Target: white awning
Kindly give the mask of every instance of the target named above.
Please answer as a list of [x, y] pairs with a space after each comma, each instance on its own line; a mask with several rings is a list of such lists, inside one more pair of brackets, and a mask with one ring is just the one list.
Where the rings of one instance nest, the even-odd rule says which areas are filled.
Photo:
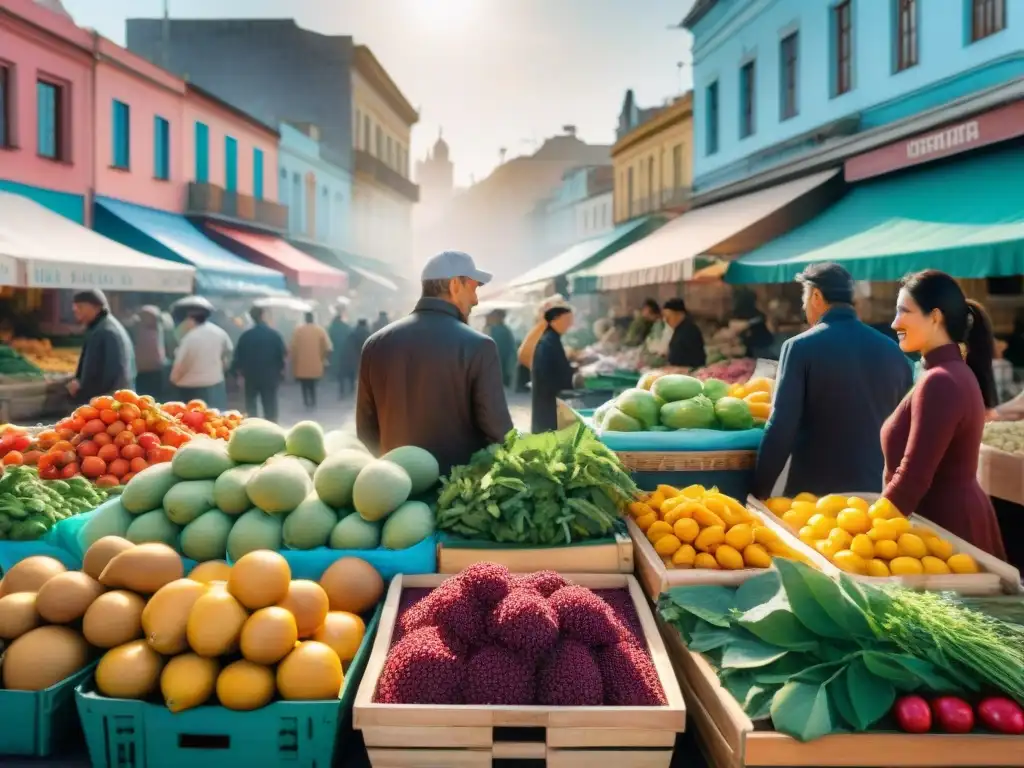
[[75, 290], [97, 288], [102, 290], [186, 294], [192, 292], [195, 271], [192, 267], [160, 259], [141, 253], [82, 226], [23, 196], [0, 191], [0, 283], [19, 287]]

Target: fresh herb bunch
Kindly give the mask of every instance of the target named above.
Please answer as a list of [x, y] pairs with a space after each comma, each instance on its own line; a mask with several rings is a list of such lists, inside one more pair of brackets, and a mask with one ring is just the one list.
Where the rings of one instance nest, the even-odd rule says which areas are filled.
[[438, 501], [437, 528], [471, 539], [506, 543], [548, 546], [566, 544], [610, 535], [620, 523], [620, 509], [635, 497], [638, 489], [613, 452], [600, 442], [584, 424], [576, 424], [561, 431], [523, 435], [512, 430], [503, 442], [475, 454], [468, 465], [454, 467], [449, 476], [443, 479]]

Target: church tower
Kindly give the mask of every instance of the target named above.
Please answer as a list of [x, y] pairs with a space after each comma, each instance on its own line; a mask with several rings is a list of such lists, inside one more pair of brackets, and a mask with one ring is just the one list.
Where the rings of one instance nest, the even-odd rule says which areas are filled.
[[450, 198], [454, 191], [454, 165], [450, 158], [449, 146], [443, 138], [443, 134], [439, 132], [438, 138], [426, 159], [417, 162], [417, 182], [421, 188], [422, 201], [428, 205], [443, 202]]

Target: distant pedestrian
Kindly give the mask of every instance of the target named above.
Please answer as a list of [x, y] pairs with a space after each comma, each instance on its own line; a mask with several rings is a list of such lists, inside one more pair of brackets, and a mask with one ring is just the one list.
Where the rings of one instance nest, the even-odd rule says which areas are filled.
[[377, 318], [370, 332], [374, 333], [386, 327], [390, 322], [388, 315], [385, 311], [380, 311]]
[[505, 322], [506, 314], [503, 310], [495, 310], [487, 316], [486, 332], [494, 341], [498, 349], [499, 358], [501, 363], [503, 381], [506, 387], [512, 385], [517, 362], [516, 357], [517, 349], [513, 333]]
[[122, 324], [111, 315], [108, 302], [104, 293], [95, 289], [75, 293], [72, 300], [73, 312], [77, 322], [85, 326], [85, 338], [75, 376], [67, 385], [68, 393], [78, 402], [88, 402], [91, 398], [132, 387], [135, 379], [135, 362], [131, 339]]
[[343, 398], [350, 392], [354, 392], [355, 384], [355, 365], [347, 365], [346, 350], [349, 338], [352, 333], [352, 327], [346, 322], [344, 305], [339, 305], [336, 310], [336, 314], [328, 330], [329, 335], [333, 349], [332, 360], [332, 369], [339, 382], [339, 395]]
[[177, 388], [179, 399], [185, 402], [192, 400], [201, 400], [212, 408], [225, 409], [227, 405], [227, 393], [225, 383], [225, 370], [233, 352], [233, 345], [226, 331], [210, 320], [211, 312], [203, 307], [196, 306], [187, 308], [185, 318], [179, 327], [183, 333], [177, 348], [170, 376], [171, 383]]
[[244, 380], [244, 392], [247, 416], [258, 416], [258, 404], [262, 406], [263, 418], [276, 422], [278, 418], [278, 391], [285, 372], [286, 349], [282, 336], [267, 324], [265, 310], [261, 307], [252, 307], [249, 313], [254, 325], [243, 333], [239, 339], [230, 371], [234, 375], [241, 375]]
[[164, 386], [167, 373], [167, 357], [165, 343], [165, 329], [161, 312], [158, 307], [147, 305], [139, 309], [136, 322], [132, 330], [137, 371], [135, 386], [136, 392], [141, 395], [148, 395], [160, 402], [164, 399]]
[[293, 376], [300, 382], [304, 405], [309, 409], [315, 408], [317, 403], [317, 386], [325, 371], [325, 365], [332, 352], [332, 344], [326, 330], [315, 322], [314, 312], [306, 312], [305, 323], [294, 330], [290, 346], [290, 354]]
[[368, 320], [360, 318], [346, 342], [345, 353], [343, 358], [346, 369], [351, 369], [358, 377], [358, 372], [360, 364], [362, 349], [370, 335]]
[[572, 310], [567, 307], [555, 307], [546, 311], [544, 317], [546, 328], [535, 348], [532, 361], [531, 380], [532, 397], [531, 432], [535, 434], [557, 429], [557, 400], [562, 390], [572, 389], [575, 372], [567, 358], [561, 338], [572, 326], [574, 319]]

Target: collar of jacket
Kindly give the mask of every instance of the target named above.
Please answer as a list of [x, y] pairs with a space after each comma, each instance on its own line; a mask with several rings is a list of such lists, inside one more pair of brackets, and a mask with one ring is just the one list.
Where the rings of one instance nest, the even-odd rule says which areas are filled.
[[109, 310], [103, 308], [97, 315], [92, 322], [91, 321], [87, 327], [87, 330], [92, 330], [99, 324], [109, 316]]
[[416, 304], [414, 312], [437, 312], [449, 315], [463, 322], [467, 322], [457, 307], [452, 303], [442, 299], [430, 297], [423, 297]]
[[859, 320], [856, 311], [852, 306], [839, 305], [831, 308], [821, 317], [821, 322], [833, 322], [840, 321]]

